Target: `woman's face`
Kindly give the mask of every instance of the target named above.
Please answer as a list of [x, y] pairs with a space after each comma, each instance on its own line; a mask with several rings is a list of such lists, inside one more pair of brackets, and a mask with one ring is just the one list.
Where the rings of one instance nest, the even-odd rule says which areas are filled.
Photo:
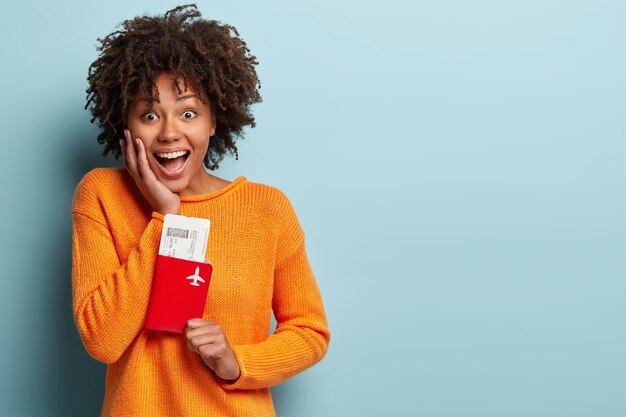
[[[135, 95], [128, 113], [128, 128], [133, 139], [140, 138], [143, 142], [146, 149], [148, 163], [158, 180], [165, 184], [171, 191], [183, 195], [197, 195], [205, 193], [208, 176], [202, 164], [208, 148], [210, 137], [215, 134], [216, 122], [210, 104], [202, 102], [193, 90], [186, 89], [179, 94], [170, 73], [163, 72], [157, 79], [156, 86], [158, 97], [144, 97], [139, 93]], [[182, 79], [179, 79], [179, 86], [183, 87]]]

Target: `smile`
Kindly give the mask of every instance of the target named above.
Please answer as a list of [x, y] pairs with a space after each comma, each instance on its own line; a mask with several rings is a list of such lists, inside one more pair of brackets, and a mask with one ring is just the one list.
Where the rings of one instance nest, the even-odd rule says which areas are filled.
[[176, 152], [158, 153], [154, 154], [155, 159], [163, 175], [169, 178], [175, 178], [181, 176], [187, 164], [189, 155], [189, 151], [174, 151]]

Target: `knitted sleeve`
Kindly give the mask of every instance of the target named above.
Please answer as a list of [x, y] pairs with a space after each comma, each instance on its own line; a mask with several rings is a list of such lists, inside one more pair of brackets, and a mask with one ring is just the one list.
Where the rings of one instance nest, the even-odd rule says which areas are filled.
[[272, 306], [277, 323], [275, 332], [261, 343], [248, 345], [234, 345], [233, 349], [239, 365], [241, 374], [238, 380], [231, 384], [221, 381], [221, 385], [226, 389], [258, 389], [278, 384], [320, 361], [327, 352], [330, 336], [321, 295], [307, 258], [304, 241], [304, 235], [291, 204], [285, 198], [285, 212], [284, 229], [279, 244], [278, 261], [275, 268]]
[[72, 212], [73, 229], [72, 240], [72, 280], [74, 317], [82, 340], [88, 353], [97, 360], [107, 363], [116, 362], [135, 338], [143, 326], [147, 308], [162, 226], [162, 216], [154, 212], [136, 247], [132, 249], [123, 264], [119, 259], [107, 220], [103, 213], [97, 193], [83, 180], [76, 191]]

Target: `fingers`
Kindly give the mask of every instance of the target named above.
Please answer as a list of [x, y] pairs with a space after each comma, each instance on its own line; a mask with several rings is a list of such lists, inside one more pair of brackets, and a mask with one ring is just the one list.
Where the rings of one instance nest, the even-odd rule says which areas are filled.
[[199, 337], [208, 336], [218, 336], [224, 334], [222, 329], [217, 323], [209, 321], [201, 320], [201, 322], [195, 322], [194, 325], [196, 327], [187, 326], [184, 331], [185, 336], [189, 342], [193, 338]]
[[125, 139], [122, 147], [126, 165], [127, 168], [133, 177], [135, 177], [139, 174], [137, 168], [137, 154], [129, 129], [124, 130]]
[[227, 381], [234, 381], [238, 379], [241, 373], [239, 365], [232, 348], [228, 341], [224, 332], [216, 322], [199, 319], [193, 319], [188, 321], [184, 331], [187, 342], [187, 346], [189, 350], [198, 354], [207, 367], [208, 367], [220, 378]]
[[226, 343], [209, 343], [201, 345], [197, 348], [197, 353], [204, 359], [220, 360], [224, 358], [228, 355], [230, 349]]
[[217, 323], [199, 318], [195, 318], [187, 321], [186, 325], [186, 329], [189, 328], [193, 329], [194, 328], [202, 327], [208, 324], [217, 324]]
[[187, 348], [191, 351], [199, 354], [206, 358], [219, 358], [225, 355], [227, 348], [226, 338], [221, 334], [213, 335], [215, 334], [208, 334], [193, 337], [187, 340]]
[[137, 147], [137, 151], [138, 159], [137, 157], [139, 172], [144, 180], [152, 181], [156, 181], [156, 177], [150, 167], [147, 158], [147, 154], [142, 140], [138, 138], [136, 139]]
[[191, 325], [196, 327], [187, 326], [185, 330], [185, 336], [187, 340], [187, 346], [189, 350], [199, 354], [205, 358], [221, 358], [226, 354], [229, 348], [229, 344], [223, 331], [217, 323], [198, 319], [194, 319]]
[[124, 148], [126, 161], [129, 168], [134, 169], [136, 166], [136, 153], [130, 131], [126, 128], [124, 131], [125, 141], [124, 139], [125, 150]]
[[123, 156], [127, 167], [131, 174], [138, 179], [148, 180], [148, 181], [156, 181], [156, 177], [150, 167], [147, 159], [147, 155], [143, 141], [139, 138], [133, 140], [129, 130], [125, 128], [124, 133], [126, 139], [120, 141]]
[[189, 340], [196, 337], [213, 336], [218, 336], [224, 334], [222, 329], [217, 325], [208, 325], [200, 328], [192, 329], [185, 331], [185, 335], [187, 338]]

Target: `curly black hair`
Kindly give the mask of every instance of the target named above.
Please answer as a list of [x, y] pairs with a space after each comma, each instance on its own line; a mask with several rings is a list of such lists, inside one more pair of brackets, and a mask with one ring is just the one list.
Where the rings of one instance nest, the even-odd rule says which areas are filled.
[[111, 152], [117, 160], [121, 152], [119, 141], [122, 137], [128, 112], [134, 95], [139, 92], [145, 97], [152, 96], [159, 74], [166, 71], [171, 72], [178, 92], [182, 92], [178, 79], [182, 77], [184, 90], [189, 87], [199, 94], [201, 100], [210, 104], [215, 113], [217, 125], [215, 134], [210, 141], [204, 164], [208, 169], [216, 170], [227, 151], [238, 159], [236, 140], [243, 137], [243, 127], [255, 127], [255, 120], [250, 109], [251, 105], [262, 101], [259, 91], [260, 85], [255, 68], [258, 63], [234, 27], [212, 20], [203, 19], [195, 4], [178, 6], [161, 16], [140, 16], [123, 22], [120, 29], [102, 39], [98, 39], [100, 55], [89, 67], [86, 109], [92, 113], [91, 124], [96, 121], [101, 130], [97, 140], [104, 145], [103, 155]]

